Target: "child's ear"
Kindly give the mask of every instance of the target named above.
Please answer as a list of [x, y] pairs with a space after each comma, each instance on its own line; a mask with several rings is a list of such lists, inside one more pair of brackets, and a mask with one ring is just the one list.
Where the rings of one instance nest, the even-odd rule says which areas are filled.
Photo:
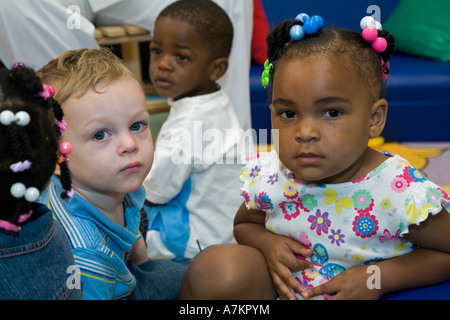
[[224, 58], [218, 58], [212, 61], [210, 68], [209, 76], [211, 81], [215, 82], [216, 81], [224, 75], [228, 68], [229, 62], [228, 63], [228, 58], [222, 57]]
[[387, 119], [388, 103], [385, 99], [380, 99], [373, 104], [371, 110], [371, 114], [369, 132], [369, 137], [372, 138], [378, 137], [382, 132], [385, 126], [386, 120]]

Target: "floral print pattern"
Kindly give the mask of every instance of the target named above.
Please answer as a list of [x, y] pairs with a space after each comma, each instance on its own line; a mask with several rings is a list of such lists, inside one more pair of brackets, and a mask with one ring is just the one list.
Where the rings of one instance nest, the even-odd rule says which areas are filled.
[[250, 160], [244, 168], [241, 178], [244, 183], [241, 193], [248, 208], [266, 211], [266, 228], [272, 232], [290, 237], [314, 250], [310, 257], [298, 257], [312, 262], [315, 267], [292, 273], [294, 277], [304, 288], [310, 288], [324, 283], [350, 267], [369, 264], [411, 252], [414, 246], [403, 237], [408, 233], [410, 224], [419, 224], [431, 214], [437, 214], [442, 208], [450, 206], [450, 197], [444, 190], [428, 180], [421, 172], [413, 167], [404, 159], [396, 155], [390, 155], [385, 162], [358, 180], [334, 185], [320, 185], [294, 179], [294, 175], [280, 164], [276, 152], [273, 151]]

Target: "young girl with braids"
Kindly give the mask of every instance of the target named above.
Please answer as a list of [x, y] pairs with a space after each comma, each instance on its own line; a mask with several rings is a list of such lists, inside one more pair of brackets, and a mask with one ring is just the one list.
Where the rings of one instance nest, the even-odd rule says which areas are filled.
[[249, 160], [241, 176], [244, 185], [241, 191], [245, 199], [235, 218], [234, 234], [240, 245], [216, 246], [203, 251], [188, 268], [182, 286], [182, 298], [266, 298], [299, 299], [303, 298], [364, 299], [378, 298], [385, 293], [444, 281], [450, 278], [450, 217], [447, 211], [450, 201], [449, 194], [429, 181], [406, 160], [397, 155], [380, 153], [368, 147], [368, 140], [381, 134], [386, 120], [388, 103], [382, 95], [395, 40], [371, 18], [361, 20], [362, 34], [345, 29], [323, 28], [322, 17], [301, 14], [295, 19], [282, 22], [267, 35], [268, 61], [262, 79], [264, 85], [271, 84], [271, 117], [275, 138], [275, 151], [257, 154]]
[[[66, 236], [60, 223], [54, 220], [51, 211], [45, 206], [37, 202], [39, 195], [43, 191], [55, 169], [58, 159], [59, 140], [64, 123], [61, 107], [52, 97], [54, 92], [53, 88], [42, 83], [34, 71], [20, 63], [16, 63], [11, 70], [0, 68], [0, 179], [2, 208], [0, 214], [0, 299], [82, 299], [81, 282], [75, 283], [67, 280], [72, 276], [76, 282], [75, 262]], [[70, 196], [71, 182], [70, 177], [61, 180], [64, 187], [62, 191], [64, 197]], [[64, 158], [60, 161], [61, 171], [66, 172], [67, 168]], [[61, 150], [67, 144], [61, 143]]]
[[64, 111], [67, 127], [63, 134], [63, 139], [71, 144], [72, 149], [68, 165], [74, 193], [71, 202], [57, 196], [63, 188], [56, 176], [52, 177], [50, 185], [40, 199], [52, 209], [57, 220], [61, 222], [68, 236], [76, 264], [80, 269], [85, 299], [176, 299], [185, 266], [169, 260], [155, 260], [149, 261], [144, 240], [140, 232], [140, 214], [145, 198], [145, 191], [141, 184], [152, 166], [153, 156], [153, 145], [144, 93], [141, 85], [135, 77], [112, 52], [106, 49], [82, 49], [68, 51], [50, 62], [39, 71], [43, 79], [55, 88], [55, 99], [59, 101]]

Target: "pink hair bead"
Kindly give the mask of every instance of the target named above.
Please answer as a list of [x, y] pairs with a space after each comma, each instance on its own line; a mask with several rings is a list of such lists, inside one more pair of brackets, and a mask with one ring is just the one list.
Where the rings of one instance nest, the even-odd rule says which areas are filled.
[[363, 30], [362, 35], [365, 41], [370, 42], [372, 42], [376, 40], [378, 36], [378, 30], [377, 32], [376, 28], [372, 27], [368, 26], [370, 27], [367, 27]]
[[386, 39], [382, 38], [383, 37], [378, 37], [372, 42], [372, 46], [375, 51], [379, 53], [383, 52], [385, 51], [387, 47], [387, 43]]
[[45, 99], [47, 99], [53, 97], [55, 94], [55, 90], [52, 86], [45, 84], [42, 85], [43, 89], [43, 90], [36, 95], [43, 97]]
[[68, 142], [62, 142], [59, 146], [59, 150], [60, 154], [61, 154], [66, 156], [72, 152], [72, 145]]

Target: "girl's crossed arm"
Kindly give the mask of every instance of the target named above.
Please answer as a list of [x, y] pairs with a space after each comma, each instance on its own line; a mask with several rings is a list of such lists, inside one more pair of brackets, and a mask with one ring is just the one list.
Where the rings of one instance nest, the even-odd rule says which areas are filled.
[[265, 219], [265, 213], [257, 210], [248, 210], [244, 203], [238, 211], [234, 223], [234, 233], [238, 243], [256, 248], [263, 253], [266, 260], [275, 289], [281, 297], [286, 300], [296, 299], [291, 290], [298, 293], [306, 291], [292, 276], [292, 272], [307, 268], [312, 267], [311, 263], [307, 261], [298, 259], [296, 255], [307, 257], [312, 254], [312, 250], [306, 247], [300, 243], [288, 237], [278, 235], [267, 230], [264, 225]]

